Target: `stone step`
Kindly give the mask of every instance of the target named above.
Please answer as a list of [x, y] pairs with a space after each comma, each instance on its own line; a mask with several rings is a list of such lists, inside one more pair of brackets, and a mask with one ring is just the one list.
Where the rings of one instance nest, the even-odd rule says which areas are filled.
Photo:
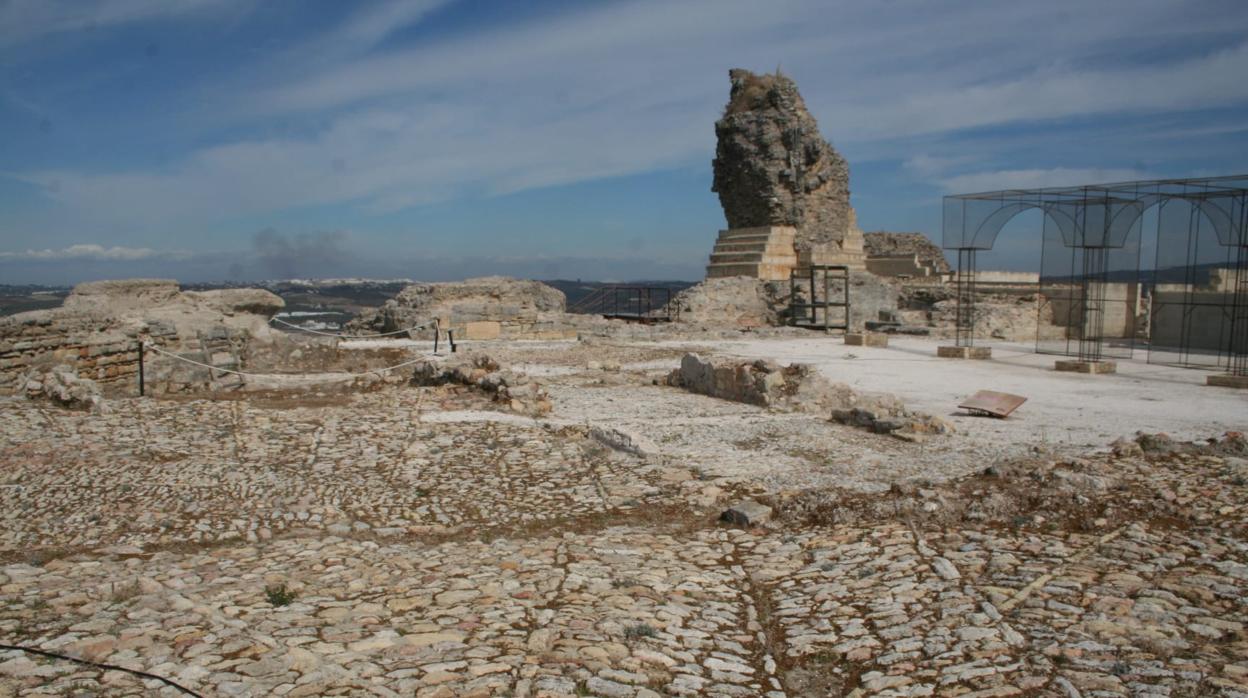
[[755, 252], [731, 253], [713, 252], [710, 257], [710, 263], [759, 263], [777, 265], [782, 264], [792, 266], [797, 265], [797, 257], [793, 253]]
[[725, 243], [761, 243], [765, 244], [771, 242], [775, 238], [765, 234], [750, 234], [724, 235], [722, 232], [717, 238], [716, 244]]
[[791, 241], [795, 239], [795, 230], [779, 227], [757, 227], [753, 228], [736, 228], [719, 231], [718, 238], [723, 240], [743, 238], [762, 237], [783, 241]]
[[758, 277], [760, 264], [738, 263], [712, 263], [707, 266], [707, 277], [710, 278], [734, 276], [745, 276]]
[[767, 251], [769, 245], [764, 241], [758, 242], [739, 243], [733, 242], [718, 242], [714, 245], [713, 252], [751, 252], [755, 251], [762, 252]]
[[761, 263], [766, 256], [764, 252], [746, 252], [736, 253], [715, 251], [710, 256], [710, 264], [724, 263], [728, 264], [737, 263]]

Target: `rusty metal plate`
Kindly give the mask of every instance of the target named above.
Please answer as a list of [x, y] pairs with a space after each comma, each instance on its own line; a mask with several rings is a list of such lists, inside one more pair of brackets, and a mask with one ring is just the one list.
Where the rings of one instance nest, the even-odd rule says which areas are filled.
[[974, 414], [980, 414], [1000, 418], [1006, 418], [1028, 399], [1024, 397], [996, 391], [981, 390], [959, 404], [959, 408], [967, 410]]

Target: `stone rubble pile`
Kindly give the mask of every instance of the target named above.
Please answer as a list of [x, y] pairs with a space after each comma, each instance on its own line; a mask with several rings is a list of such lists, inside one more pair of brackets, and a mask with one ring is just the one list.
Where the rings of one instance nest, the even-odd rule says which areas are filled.
[[499, 364], [488, 356], [479, 354], [446, 360], [431, 359], [417, 363], [413, 371], [413, 383], [422, 386], [432, 386], [455, 384], [475, 387], [492, 396], [494, 400], [523, 415], [537, 417], [548, 414], [552, 408], [548, 395], [539, 383], [518, 372], [502, 369]]
[[25, 397], [34, 400], [47, 400], [64, 408], [88, 410], [98, 412], [106, 408], [99, 385], [95, 381], [78, 376], [73, 365], [58, 365], [48, 371], [35, 373], [26, 382], [24, 387]]

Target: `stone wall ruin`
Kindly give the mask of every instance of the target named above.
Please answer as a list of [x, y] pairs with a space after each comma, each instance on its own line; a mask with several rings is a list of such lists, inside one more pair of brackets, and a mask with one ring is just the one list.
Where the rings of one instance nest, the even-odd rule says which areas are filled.
[[[743, 69], [730, 70], [731, 92], [723, 117], [716, 122], [717, 148], [713, 163], [714, 179], [712, 190], [717, 193], [730, 229], [793, 229], [793, 244], [799, 266], [814, 264], [845, 264], [863, 268], [862, 240], [849, 199], [849, 171], [847, 161], [820, 135], [817, 123], [807, 109], [794, 81], [780, 73], [759, 75]], [[730, 275], [738, 269], [715, 270], [715, 257], [707, 276]], [[723, 256], [735, 250], [717, 248], [716, 254]]]
[[[507, 339], [558, 339], [575, 338], [577, 333], [566, 311], [566, 298], [561, 291], [536, 281], [494, 276], [469, 279], [458, 282], [416, 283], [406, 287], [380, 308], [363, 314], [348, 326], [353, 331], [378, 333], [393, 332], [438, 321], [441, 331], [451, 330], [457, 339], [478, 340]], [[432, 340], [433, 331], [432, 327], [412, 334]]]
[[[234, 289], [199, 292], [181, 291], [176, 281], [139, 279], [83, 283], [76, 287], [60, 308], [33, 311], [0, 318], [0, 392], [10, 393], [23, 390], [30, 377], [47, 373], [57, 366], [69, 366], [77, 376], [97, 382], [106, 393], [134, 394], [137, 390], [140, 341], [146, 341], [179, 352], [199, 352], [200, 359], [223, 368], [238, 368], [240, 352], [254, 339], [277, 335], [266, 322], [285, 305], [280, 297], [259, 289]], [[185, 371], [151, 356], [149, 380], [153, 382], [178, 381]]]

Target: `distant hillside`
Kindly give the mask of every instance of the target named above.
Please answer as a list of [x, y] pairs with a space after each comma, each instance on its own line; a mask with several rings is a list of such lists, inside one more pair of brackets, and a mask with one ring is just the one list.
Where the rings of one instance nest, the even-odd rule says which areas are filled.
[[0, 284], [0, 317], [28, 311], [55, 307], [59, 307], [70, 291], [70, 287], [51, 287], [35, 285], [6, 285]]

